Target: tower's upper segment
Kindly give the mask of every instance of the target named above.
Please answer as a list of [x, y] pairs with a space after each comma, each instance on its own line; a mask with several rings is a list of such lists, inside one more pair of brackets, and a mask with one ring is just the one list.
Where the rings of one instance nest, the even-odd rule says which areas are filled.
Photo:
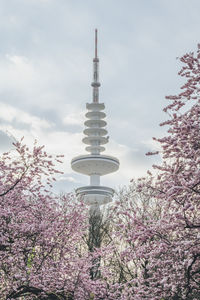
[[98, 103], [99, 101], [99, 89], [100, 85], [99, 80], [99, 60], [97, 54], [97, 29], [95, 29], [95, 56], [93, 60], [93, 82], [91, 84], [93, 88], [93, 101], [94, 103]]
[[85, 136], [82, 141], [88, 145], [85, 149], [93, 155], [98, 155], [106, 149], [101, 146], [108, 142], [107, 131], [104, 127], [105, 127], [107, 123], [104, 119], [107, 115], [102, 111], [105, 107], [103, 103], [99, 103], [99, 89], [100, 85], [99, 80], [99, 60], [97, 54], [97, 28], [95, 31], [95, 56], [93, 60], [93, 80], [92, 84], [93, 90], [93, 96], [92, 103], [87, 104], [86, 106], [88, 110], [86, 114], [87, 119], [84, 124], [85, 124], [86, 128], [84, 131]]

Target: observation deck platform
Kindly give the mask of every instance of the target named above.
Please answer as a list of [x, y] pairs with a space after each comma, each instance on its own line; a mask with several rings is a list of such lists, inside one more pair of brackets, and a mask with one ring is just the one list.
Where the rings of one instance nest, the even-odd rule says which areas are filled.
[[87, 175], [91, 175], [96, 174], [100, 175], [100, 176], [112, 173], [118, 170], [119, 168], [119, 160], [116, 158], [112, 156], [102, 155], [82, 155], [76, 157], [72, 159], [71, 164], [72, 169], [76, 172]]

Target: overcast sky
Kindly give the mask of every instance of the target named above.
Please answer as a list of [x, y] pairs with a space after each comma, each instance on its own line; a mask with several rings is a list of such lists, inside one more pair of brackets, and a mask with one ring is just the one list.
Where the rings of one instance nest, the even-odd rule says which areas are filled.
[[180, 65], [176, 58], [187, 52], [196, 50], [200, 35], [200, 0], [57, 0], [0, 0], [0, 142], [0, 152], [12, 148], [10, 135], [18, 138], [24, 136], [27, 144], [32, 145], [35, 138], [51, 153], [66, 155], [63, 167], [64, 175], [60, 176], [56, 185], [56, 190], [68, 192], [89, 182], [87, 177], [71, 172], [70, 161], [75, 155], [86, 154], [82, 143], [84, 124], [85, 104], [92, 101], [92, 60], [94, 56], [94, 29], [98, 27], [99, 35], [100, 80], [100, 101], [105, 103], [110, 141], [104, 153], [116, 156], [121, 163], [119, 172], [101, 178], [104, 185], [115, 187], [129, 183], [131, 178], [145, 175], [152, 164], [159, 161], [159, 157], [149, 157], [144, 154], [156, 148], [152, 141], [152, 136], [161, 137], [167, 129], [159, 127], [159, 123], [168, 117], [161, 111], [166, 104], [165, 95], [173, 94], [179, 91], [182, 81], [177, 75]]

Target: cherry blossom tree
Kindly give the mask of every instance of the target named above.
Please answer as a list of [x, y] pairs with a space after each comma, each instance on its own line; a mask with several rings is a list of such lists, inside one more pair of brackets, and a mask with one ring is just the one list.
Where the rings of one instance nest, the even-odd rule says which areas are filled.
[[154, 138], [161, 146], [162, 164], [153, 166], [158, 175], [152, 175], [150, 171], [147, 178], [142, 178], [136, 182], [132, 182], [132, 187], [120, 196], [112, 213], [115, 217], [112, 232], [109, 233], [112, 252], [105, 255], [107, 268], [110, 269], [110, 275], [107, 274], [108, 293], [107, 299], [146, 299], [165, 300], [200, 299], [200, 175], [200, 44], [196, 54], [190, 52], [179, 59], [184, 65], [178, 75], [186, 78], [186, 82], [181, 88], [179, 95], [166, 97], [170, 103], [164, 110], [170, 118], [160, 126], [168, 126], [168, 134], [162, 138]]
[[155, 254], [151, 257], [158, 257], [157, 264], [154, 262], [149, 266], [156, 270], [151, 276], [150, 284], [154, 286], [158, 293], [162, 293], [164, 297], [170, 297], [174, 299], [198, 299], [200, 290], [200, 206], [200, 146], [199, 142], [200, 138], [200, 45], [198, 45], [197, 54], [189, 53], [180, 58], [180, 61], [185, 64], [178, 74], [186, 78], [186, 82], [181, 88], [183, 91], [176, 96], [168, 96], [166, 97], [171, 103], [163, 110], [171, 116], [169, 120], [160, 125], [169, 125], [168, 136], [160, 139], [154, 139], [160, 143], [162, 149], [163, 165], [153, 167], [160, 171], [154, 183], [150, 185], [150, 189], [152, 189], [156, 192], [156, 196], [163, 204], [163, 214], [158, 224], [154, 224], [154, 227], [150, 235], [154, 237], [159, 236], [158, 245], [154, 242], [153, 247]]
[[91, 292], [90, 283], [89, 270], [91, 266], [89, 257], [87, 251], [80, 250], [83, 236], [87, 230], [87, 212], [82, 203], [77, 202], [75, 199], [65, 195], [58, 197], [48, 191], [48, 187], [55, 178], [53, 176], [58, 172], [55, 168], [54, 161], [60, 162], [60, 158], [58, 155], [52, 162], [52, 157], [46, 154], [42, 147], [34, 146], [33, 151], [29, 150], [21, 141], [15, 144], [17, 156], [12, 152], [8, 153], [4, 153], [0, 161], [0, 254], [1, 258], [0, 263], [0, 287], [1, 299], [88, 299]]

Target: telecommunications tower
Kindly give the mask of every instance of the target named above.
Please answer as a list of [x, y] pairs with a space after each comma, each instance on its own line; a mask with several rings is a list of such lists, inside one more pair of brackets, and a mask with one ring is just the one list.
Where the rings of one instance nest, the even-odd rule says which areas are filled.
[[93, 81], [91, 85], [93, 89], [93, 98], [91, 103], [87, 103], [86, 107], [88, 111], [85, 115], [87, 119], [84, 124], [85, 125], [83, 143], [87, 145], [86, 150], [90, 153], [86, 155], [81, 155], [76, 157], [72, 159], [71, 164], [72, 169], [76, 172], [90, 176], [90, 185], [81, 187], [79, 187], [76, 191], [77, 196], [82, 197], [86, 204], [90, 205], [92, 211], [99, 211], [100, 205], [105, 204], [112, 201], [112, 197], [114, 193], [113, 189], [109, 187], [100, 185], [100, 177], [104, 175], [109, 174], [118, 170], [119, 166], [119, 161], [116, 157], [101, 154], [105, 149], [102, 145], [108, 144], [107, 130], [105, 129], [106, 123], [105, 119], [106, 115], [103, 111], [105, 107], [104, 103], [99, 102], [99, 89], [100, 85], [99, 80], [99, 59], [97, 53], [97, 28], [95, 31], [95, 56], [93, 60]]

